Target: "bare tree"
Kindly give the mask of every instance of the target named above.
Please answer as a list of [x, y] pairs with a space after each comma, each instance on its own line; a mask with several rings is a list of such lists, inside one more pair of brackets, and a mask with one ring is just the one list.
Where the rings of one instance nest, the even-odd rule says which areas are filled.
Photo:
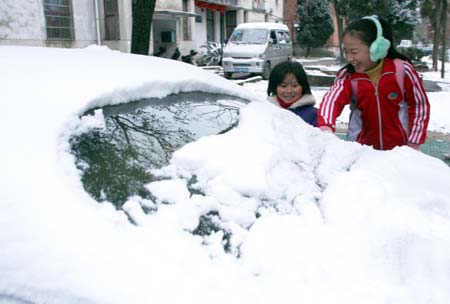
[[438, 71], [438, 54], [439, 50], [440, 34], [440, 22], [439, 17], [441, 9], [441, 0], [434, 0], [434, 7], [433, 26], [433, 30], [434, 34], [433, 39], [433, 46], [432, 67], [434, 71]]
[[132, 0], [132, 30], [131, 49], [131, 53], [136, 54], [148, 55], [149, 51], [150, 34], [153, 14], [154, 12], [156, 0]]
[[440, 0], [442, 1], [441, 6], [441, 19], [440, 17], [441, 25], [441, 78], [445, 78], [445, 62], [447, 58], [446, 54], [447, 52], [446, 42], [447, 32], [447, 21], [448, 1], [446, 0]]
[[335, 8], [335, 13], [337, 21], [337, 28], [339, 43], [339, 49], [341, 63], [342, 62], [346, 61], [345, 60], [342, 47], [343, 43], [343, 39], [342, 37], [344, 29], [344, 21], [346, 14], [346, 2], [341, 0], [333, 0], [334, 10]]

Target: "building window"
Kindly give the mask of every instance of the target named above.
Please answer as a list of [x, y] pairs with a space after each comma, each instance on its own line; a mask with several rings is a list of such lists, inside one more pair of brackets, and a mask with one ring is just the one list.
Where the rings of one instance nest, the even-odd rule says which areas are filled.
[[227, 40], [230, 37], [237, 24], [237, 15], [236, 11], [227, 11], [225, 12], [226, 20], [225, 22], [226, 26], [226, 33], [225, 35]]
[[210, 10], [206, 10], [206, 14], [207, 30], [207, 41], [215, 41], [215, 29], [214, 22], [215, 24], [214, 12]]
[[196, 16], [195, 18], [195, 22], [198, 23], [202, 23], [202, 11], [200, 7], [196, 6], [194, 8]]
[[71, 0], [44, 0], [44, 12], [46, 23], [47, 40], [73, 40], [74, 38], [72, 9]]
[[[183, 36], [183, 40], [188, 41], [192, 40], [191, 33], [191, 25], [188, 17], [183, 17], [182, 20]], [[183, 0], [182, 4], [182, 8], [184, 12], [189, 12], [189, 8], [188, 1], [190, 0]]]
[[105, 40], [120, 40], [119, 19], [118, 7], [118, 3], [117, 0], [104, 0], [105, 27]]

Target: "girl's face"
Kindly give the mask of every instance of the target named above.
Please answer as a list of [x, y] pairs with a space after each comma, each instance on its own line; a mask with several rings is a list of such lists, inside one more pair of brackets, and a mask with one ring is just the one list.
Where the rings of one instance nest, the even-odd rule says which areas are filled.
[[287, 73], [282, 82], [278, 85], [276, 91], [278, 98], [280, 98], [283, 102], [287, 103], [291, 103], [299, 99], [302, 95], [302, 88], [300, 84], [298, 82], [294, 74], [290, 73]]
[[343, 37], [344, 50], [345, 56], [347, 61], [354, 67], [355, 71], [359, 73], [363, 73], [366, 71], [376, 67], [377, 63], [370, 60], [370, 54], [369, 47], [361, 40], [355, 35], [348, 33]]

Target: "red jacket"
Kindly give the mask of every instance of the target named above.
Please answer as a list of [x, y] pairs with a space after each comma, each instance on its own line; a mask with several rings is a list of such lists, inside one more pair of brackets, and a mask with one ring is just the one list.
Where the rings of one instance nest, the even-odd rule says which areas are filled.
[[345, 105], [349, 104], [352, 96], [352, 87], [351, 80], [357, 81], [356, 109], [360, 117], [361, 125], [358, 130], [356, 141], [362, 144], [369, 145], [380, 150], [389, 150], [395, 147], [409, 144], [423, 144], [425, 141], [430, 112], [430, 105], [421, 80], [416, 71], [410, 63], [403, 61], [404, 67], [404, 92], [401, 91], [396, 79], [394, 61], [389, 58], [385, 58], [382, 72], [377, 83], [372, 83], [366, 74], [358, 73], [349, 73], [346, 68], [339, 72], [334, 83], [328, 92], [324, 96], [318, 114], [318, 127], [327, 126], [335, 131], [336, 118], [340, 115]]

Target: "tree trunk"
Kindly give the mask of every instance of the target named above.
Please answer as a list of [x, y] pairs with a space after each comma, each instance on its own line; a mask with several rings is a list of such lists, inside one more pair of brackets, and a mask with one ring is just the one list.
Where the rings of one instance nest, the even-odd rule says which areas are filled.
[[441, 78], [443, 79], [445, 76], [445, 62], [447, 58], [446, 53], [446, 49], [447, 49], [446, 45], [447, 29], [447, 9], [448, 5], [447, 0], [442, 0], [441, 13], [441, 33], [442, 31], [441, 40], [442, 38], [441, 45]]
[[434, 71], [438, 71], [438, 55], [439, 51], [440, 33], [440, 23], [439, 19], [441, 6], [441, 0], [435, 0], [435, 17], [433, 21], [433, 29], [434, 33], [433, 42], [433, 54], [432, 59], [433, 62], [432, 67]]
[[334, 0], [333, 3], [336, 19], [339, 48], [339, 52], [340, 60], [342, 63], [346, 61], [345, 60], [343, 49], [343, 37], [342, 37], [344, 30], [344, 25], [343, 27], [345, 16], [345, 10], [341, 1]]
[[343, 17], [341, 16], [337, 16], [338, 35], [340, 57], [340, 61], [344, 63], [346, 59], [344, 58], [343, 47], [343, 36], [342, 38], [343, 32]]
[[149, 55], [149, 47], [152, 19], [155, 7], [156, 0], [132, 0], [132, 28], [131, 49], [131, 53], [136, 54]]

